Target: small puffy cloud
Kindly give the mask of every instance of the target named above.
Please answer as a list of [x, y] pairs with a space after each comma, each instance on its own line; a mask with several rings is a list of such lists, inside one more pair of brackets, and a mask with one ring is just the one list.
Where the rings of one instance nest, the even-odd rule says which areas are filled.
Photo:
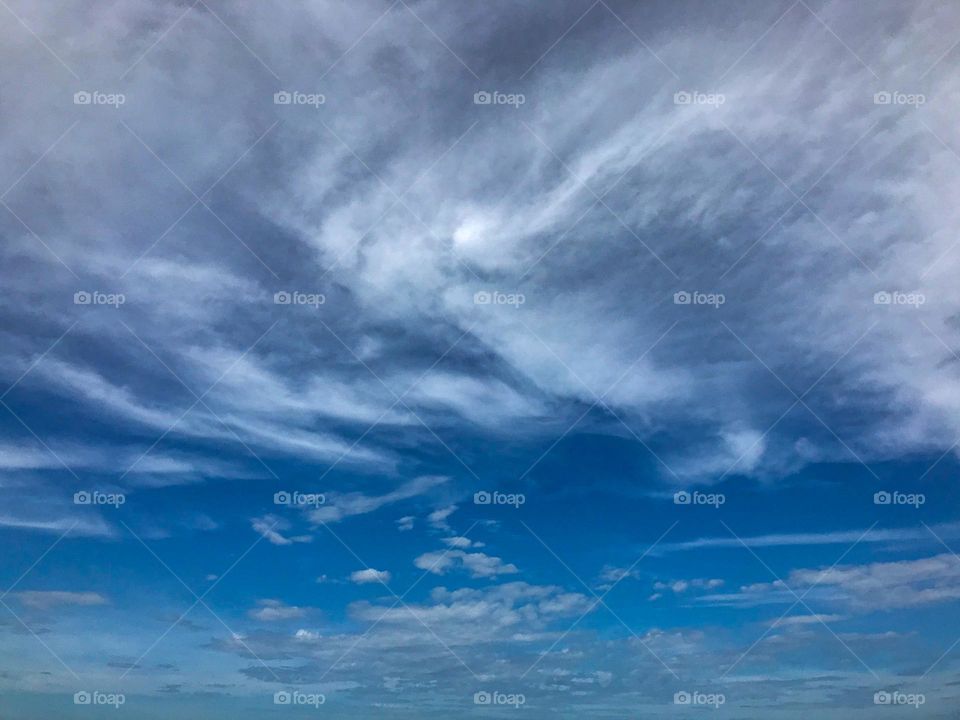
[[389, 571], [368, 568], [366, 569], [353, 572], [350, 576], [350, 580], [357, 584], [384, 583], [388, 583], [392, 577]]
[[273, 599], [264, 599], [257, 602], [258, 608], [250, 610], [247, 614], [252, 618], [267, 622], [272, 622], [299, 618], [305, 616], [305, 610], [299, 607], [286, 605], [282, 601]]
[[412, 530], [414, 526], [415, 520], [415, 516], [404, 516], [396, 521], [397, 525], [397, 529], [402, 532]]
[[282, 534], [282, 531], [288, 530], [292, 525], [286, 520], [273, 515], [267, 515], [261, 518], [254, 518], [251, 522], [253, 529], [260, 534], [271, 543], [277, 545], [290, 545], [296, 543], [307, 543], [312, 541], [311, 535], [303, 535], [287, 537]]

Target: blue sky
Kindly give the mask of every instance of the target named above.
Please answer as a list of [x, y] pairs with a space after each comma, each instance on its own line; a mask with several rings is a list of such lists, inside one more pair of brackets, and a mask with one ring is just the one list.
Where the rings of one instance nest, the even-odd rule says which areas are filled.
[[331, 0], [285, 3], [0, 1], [0, 239], [0, 715], [15, 720], [46, 718], [483, 717], [523, 712], [525, 717], [952, 718], [960, 701], [960, 531], [957, 438], [960, 431], [958, 246], [960, 13], [953, 2], [883, 0], [868, 7], [841, 2], [555, 0], [549, 3]]

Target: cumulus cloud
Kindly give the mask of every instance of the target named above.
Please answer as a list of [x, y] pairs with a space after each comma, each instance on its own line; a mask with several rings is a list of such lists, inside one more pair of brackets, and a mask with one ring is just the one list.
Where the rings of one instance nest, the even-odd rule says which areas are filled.
[[374, 583], [383, 584], [389, 583], [392, 577], [389, 571], [368, 568], [352, 572], [349, 579], [356, 584], [370, 584]]

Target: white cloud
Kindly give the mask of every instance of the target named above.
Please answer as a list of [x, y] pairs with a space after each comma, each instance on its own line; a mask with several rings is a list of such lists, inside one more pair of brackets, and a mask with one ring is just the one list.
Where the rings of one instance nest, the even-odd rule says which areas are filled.
[[449, 530], [449, 526], [446, 519], [457, 510], [457, 505], [450, 505], [433, 511], [428, 515], [427, 520], [432, 527], [443, 530]]
[[272, 544], [285, 546], [297, 543], [307, 543], [312, 541], [312, 537], [308, 535], [300, 535], [288, 537], [284, 536], [281, 532], [288, 530], [291, 526], [290, 522], [282, 518], [269, 514], [263, 517], [251, 519], [251, 523], [254, 530], [259, 533]]
[[942, 554], [921, 559], [830, 567], [819, 569], [800, 569], [791, 571], [784, 581], [754, 584], [741, 587], [737, 593], [705, 596], [699, 600], [711, 604], [742, 606], [746, 607], [763, 604], [792, 604], [796, 599], [795, 593], [801, 595], [809, 588], [810, 596], [851, 610], [866, 611], [916, 607], [960, 599], [960, 559], [951, 554]]
[[468, 538], [461, 536], [442, 538], [442, 542], [452, 548], [463, 549], [467, 549], [473, 547], [479, 547], [483, 546], [483, 543], [475, 543]]
[[347, 517], [373, 512], [384, 506], [419, 496], [447, 482], [449, 478], [438, 476], [422, 476], [404, 483], [390, 492], [380, 495], [367, 495], [358, 492], [350, 493], [339, 493], [331, 492], [326, 494], [326, 504], [310, 513], [309, 517], [316, 522], [330, 523], [339, 521]]
[[252, 618], [267, 622], [279, 621], [300, 618], [304, 616], [306, 612], [303, 608], [287, 605], [281, 601], [273, 599], [265, 599], [257, 601], [258, 608], [249, 610], [248, 615]]
[[809, 615], [795, 615], [786, 617], [771, 623], [771, 627], [784, 627], [814, 625], [825, 623], [837, 622], [846, 618], [840, 615], [818, 614], [811, 614]]
[[487, 555], [479, 552], [469, 553], [460, 550], [431, 551], [420, 555], [413, 561], [416, 567], [438, 575], [443, 575], [456, 568], [461, 568], [467, 571], [475, 578], [490, 578], [506, 574], [514, 574], [520, 571], [511, 563], [505, 563], [501, 558]]
[[[850, 545], [857, 542], [866, 543], [879, 543], [912, 541], [935, 542], [929, 532], [922, 528], [872, 529], [866, 528], [861, 530], [835, 531], [816, 533], [771, 534], [738, 538], [731, 536], [711, 537], [673, 543], [661, 543], [652, 553], [657, 554], [711, 548], [742, 548], [744, 544], [750, 547], [775, 547], [829, 545], [837, 544]], [[949, 523], [933, 526], [934, 531], [944, 539], [960, 538], [960, 523]]]
[[57, 607], [66, 606], [96, 606], [108, 604], [107, 598], [96, 592], [50, 591], [23, 591], [13, 594], [24, 606], [42, 610], [46, 610]]
[[389, 571], [369, 568], [352, 572], [350, 576], [351, 581], [357, 584], [365, 584], [378, 583], [385, 584], [390, 582], [392, 576]]
[[688, 580], [674, 580], [666, 582], [658, 581], [654, 583], [654, 589], [658, 591], [670, 590], [675, 594], [680, 594], [685, 592], [689, 589], [707, 589], [711, 590], [721, 587], [724, 583], [722, 579], [708, 578], [697, 578]]

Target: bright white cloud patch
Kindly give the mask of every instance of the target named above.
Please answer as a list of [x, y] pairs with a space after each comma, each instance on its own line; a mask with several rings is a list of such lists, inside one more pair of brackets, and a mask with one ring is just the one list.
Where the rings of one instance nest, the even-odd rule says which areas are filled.
[[392, 574], [388, 571], [369, 568], [352, 572], [350, 576], [351, 581], [357, 584], [389, 583]]

